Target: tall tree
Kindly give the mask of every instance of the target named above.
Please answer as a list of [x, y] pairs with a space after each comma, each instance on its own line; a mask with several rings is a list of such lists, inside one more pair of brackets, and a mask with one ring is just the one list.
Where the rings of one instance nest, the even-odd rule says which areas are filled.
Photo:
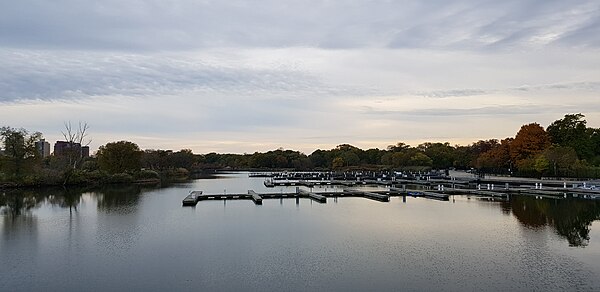
[[563, 146], [573, 148], [581, 159], [591, 159], [594, 155], [594, 146], [592, 143], [592, 137], [593, 131], [591, 131], [586, 127], [587, 122], [584, 115], [580, 113], [576, 114], [568, 114], [562, 119], [557, 120], [548, 126], [547, 131], [553, 143]]
[[527, 159], [532, 158], [543, 151], [550, 146], [550, 137], [543, 127], [536, 123], [530, 123], [532, 124], [523, 125], [518, 132], [510, 146], [510, 153], [511, 161], [515, 163], [517, 166]]
[[481, 154], [477, 159], [476, 163], [476, 167], [480, 169], [490, 170], [503, 172], [506, 171], [511, 172], [512, 165], [510, 157], [510, 146], [513, 140], [512, 138], [509, 138], [501, 140], [500, 144], [496, 145], [491, 149]]
[[576, 152], [573, 148], [569, 147], [559, 146], [552, 146], [547, 149], [544, 154], [549, 163], [554, 175], [556, 176], [561, 175], [567, 175], [568, 173], [573, 167], [577, 161], [577, 156]]
[[92, 141], [87, 139], [89, 126], [88, 126], [87, 122], [78, 122], [78, 128], [73, 127], [70, 121], [68, 122], [64, 122], [64, 130], [61, 132], [68, 145], [59, 158], [60, 164], [62, 164], [63, 185], [69, 184], [75, 172], [81, 165], [84, 159], [82, 150], [82, 146], [87, 146]]
[[68, 167], [74, 169], [78, 168], [83, 160], [82, 146], [88, 146], [91, 142], [91, 140], [88, 140], [88, 135], [89, 125], [85, 122], [78, 122], [78, 128], [74, 129], [70, 121], [64, 123], [65, 129], [61, 132], [66, 142], [69, 143], [69, 147], [64, 156], [67, 160], [68, 164]]
[[451, 146], [448, 142], [444, 143], [431, 143], [427, 142], [420, 145], [417, 148], [423, 151], [423, 153], [432, 159], [432, 167], [438, 169], [445, 169], [449, 168], [453, 166], [455, 154], [454, 153], [455, 148]]
[[127, 141], [110, 142], [103, 146], [100, 146], [96, 156], [97, 156], [99, 168], [109, 173], [120, 173], [130, 171], [136, 171], [140, 169], [142, 152], [136, 143]]
[[9, 177], [20, 179], [23, 175], [31, 170], [40, 157], [39, 153], [36, 147], [35, 142], [39, 141], [42, 137], [42, 133], [38, 132], [30, 134], [24, 129], [17, 129], [9, 127], [2, 127], [0, 130], [0, 138], [2, 141], [4, 152], [2, 159], [3, 160], [2, 169]]

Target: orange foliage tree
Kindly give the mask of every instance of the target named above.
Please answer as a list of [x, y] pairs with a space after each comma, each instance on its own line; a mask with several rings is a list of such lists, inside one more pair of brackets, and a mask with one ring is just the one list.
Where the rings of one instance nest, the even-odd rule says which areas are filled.
[[518, 166], [527, 164], [525, 160], [532, 159], [537, 155], [541, 153], [551, 145], [550, 138], [548, 134], [543, 127], [536, 123], [530, 123], [532, 124], [523, 125], [512, 142], [510, 144], [510, 159]]
[[476, 167], [480, 169], [497, 171], [498, 172], [502, 172], [506, 170], [510, 171], [511, 165], [510, 149], [513, 139], [511, 138], [501, 140], [500, 144], [496, 144], [489, 150], [481, 154], [477, 159], [476, 163]]

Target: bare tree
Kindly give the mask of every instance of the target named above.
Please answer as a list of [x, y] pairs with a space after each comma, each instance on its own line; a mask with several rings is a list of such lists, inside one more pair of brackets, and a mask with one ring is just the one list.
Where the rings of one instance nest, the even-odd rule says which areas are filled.
[[70, 121], [64, 123], [65, 130], [61, 132], [65, 140], [69, 145], [69, 151], [65, 154], [67, 154], [68, 164], [70, 168], [76, 169], [79, 165], [83, 159], [82, 147], [87, 146], [91, 143], [91, 139], [88, 139], [88, 134], [89, 126], [87, 122], [83, 122], [79, 121], [77, 129], [74, 129]]
[[64, 176], [63, 185], [67, 185], [72, 177], [76, 169], [79, 168], [83, 160], [83, 154], [82, 147], [87, 146], [91, 143], [91, 139], [88, 139], [88, 135], [89, 125], [85, 122], [79, 122], [77, 128], [73, 127], [70, 121], [68, 122], [64, 122], [64, 131], [61, 132], [65, 140], [68, 144], [63, 154], [66, 163], [64, 171]]

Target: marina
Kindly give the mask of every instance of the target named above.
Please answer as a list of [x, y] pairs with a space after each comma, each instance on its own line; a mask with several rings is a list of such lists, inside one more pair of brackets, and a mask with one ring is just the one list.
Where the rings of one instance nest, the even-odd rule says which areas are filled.
[[[496, 178], [484, 180], [476, 178], [461, 178], [436, 175], [413, 175], [409, 177], [405, 175], [349, 173], [338, 174], [309, 172], [305, 173], [285, 173], [270, 172], [266, 173], [249, 173], [248, 178], [264, 178], [263, 185], [268, 189], [282, 186], [282, 191], [278, 193], [249, 191], [245, 193], [205, 193], [201, 190], [191, 191], [182, 201], [182, 206], [195, 206], [199, 201], [208, 200], [251, 200], [257, 205], [261, 205], [264, 199], [305, 198], [321, 203], [326, 203], [328, 197], [359, 197], [384, 202], [390, 202], [390, 197], [399, 196], [408, 196], [447, 201], [453, 196], [459, 195], [474, 196], [488, 198], [507, 198], [511, 195], [520, 195], [561, 199], [569, 196], [584, 199], [600, 199], [600, 189], [595, 188], [596, 182], [583, 182], [542, 180], [515, 178]], [[290, 192], [289, 187], [296, 187]]]

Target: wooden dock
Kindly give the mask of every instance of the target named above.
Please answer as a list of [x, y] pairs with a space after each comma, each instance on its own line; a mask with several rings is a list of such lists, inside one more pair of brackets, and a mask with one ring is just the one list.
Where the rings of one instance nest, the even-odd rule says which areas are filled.
[[195, 206], [197, 203], [198, 199], [197, 197], [202, 194], [202, 191], [190, 191], [190, 193], [184, 198], [182, 203], [184, 207], [185, 206]]
[[262, 197], [254, 191], [252, 190], [248, 190], [248, 195], [250, 195], [252, 200], [253, 200], [256, 205], [262, 205]]
[[302, 186], [311, 188], [315, 186], [326, 185], [332, 185], [349, 186], [347, 187], [358, 185], [373, 184], [375, 183], [369, 183], [362, 181], [357, 181], [335, 180], [270, 180], [268, 179], [264, 181], [264, 185], [270, 188], [280, 186]]
[[[321, 203], [327, 203], [327, 197], [359, 197], [366, 198], [383, 202], [390, 202], [390, 196], [410, 196], [427, 198], [441, 200], [449, 200], [449, 195], [473, 195], [481, 197], [506, 199], [511, 194], [527, 195], [532, 196], [555, 199], [561, 199], [570, 196], [583, 199], [600, 199], [600, 190], [585, 190], [569, 188], [547, 188], [543, 189], [525, 188], [500, 188], [484, 190], [478, 189], [456, 188], [443, 188], [436, 190], [414, 190], [408, 189], [403, 184], [402, 188], [398, 188], [390, 186], [388, 190], [365, 191], [354, 189], [345, 189], [342, 191], [333, 191], [316, 192], [304, 190], [297, 186], [295, 192], [267, 193], [257, 193], [253, 190], [248, 190], [247, 193], [239, 194], [205, 194], [201, 191], [190, 191], [188, 195], [182, 201], [182, 206], [195, 206], [199, 200], [251, 200], [257, 205], [262, 205], [263, 199], [304, 198], [312, 200]], [[325, 180], [320, 182], [326, 184], [332, 183], [330, 181]], [[345, 182], [350, 186], [357, 182]], [[305, 186], [311, 186], [311, 184], [301, 184]]]
[[298, 188], [297, 189], [297, 193], [302, 195], [307, 196], [311, 199], [320, 203], [326, 203], [327, 199], [325, 196], [321, 195]]
[[207, 200], [251, 200], [256, 204], [261, 206], [263, 199], [305, 198], [321, 203], [327, 203], [327, 197], [362, 197], [383, 202], [389, 202], [389, 195], [387, 195], [388, 191], [382, 191], [378, 193], [374, 192], [367, 192], [356, 190], [345, 190], [341, 192], [330, 191], [328, 192], [312, 192], [297, 188], [296, 192], [276, 193], [257, 193], [253, 190], [248, 190], [248, 192], [244, 194], [205, 194], [200, 191], [189, 192], [191, 193], [183, 199], [183, 206], [195, 206], [198, 201]]
[[357, 190], [344, 189], [344, 193], [348, 193], [349, 194], [367, 198], [383, 202], [389, 202], [390, 198], [389, 195], [381, 194], [372, 192], [368, 192]]
[[423, 193], [422, 191], [422, 196], [425, 197], [439, 200], [448, 201], [449, 199], [449, 195], [447, 194], [433, 192], [429, 192], [425, 191]]
[[390, 193], [403, 195], [404, 196], [408, 195], [410, 196], [417, 197], [421, 197], [440, 200], [447, 201], [449, 200], [449, 195], [445, 193], [436, 192], [434, 191], [416, 190], [412, 190], [403, 188], [404, 189], [395, 188], [391, 187], [390, 189]]

